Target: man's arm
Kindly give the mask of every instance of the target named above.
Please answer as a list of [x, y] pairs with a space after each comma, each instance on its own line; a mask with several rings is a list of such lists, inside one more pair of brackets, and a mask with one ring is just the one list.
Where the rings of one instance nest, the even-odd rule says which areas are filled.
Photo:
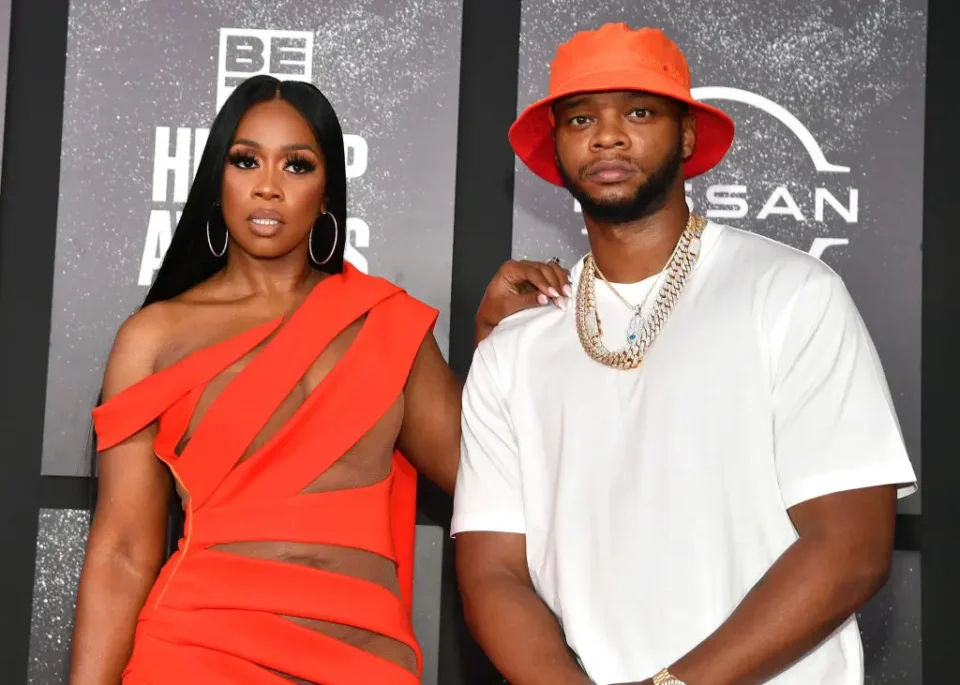
[[747, 595], [723, 625], [669, 669], [689, 685], [749, 685], [762, 684], [815, 648], [879, 590], [887, 577], [892, 551], [898, 489], [905, 495], [914, 490], [915, 477], [903, 441], [879, 358], [861, 317], [840, 278], [825, 268], [814, 270], [792, 295], [786, 308], [779, 298], [771, 304], [768, 329], [772, 376], [772, 420], [777, 478], [783, 500], [798, 537]]
[[478, 642], [499, 672], [513, 685], [593, 685], [591, 681], [577, 664], [567, 645], [561, 629], [552, 613], [535, 592], [527, 568], [525, 536], [521, 534], [486, 532], [469, 532], [456, 535], [456, 558], [457, 572], [467, 623]]
[[822, 642], [880, 589], [886, 580], [891, 559], [896, 511], [896, 488], [892, 485], [832, 494], [796, 505], [788, 512], [800, 536], [754, 587], [724, 624], [685, 656], [669, 667], [671, 674], [689, 685], [758, 685], [767, 681], [795, 662]]
[[501, 378], [511, 372], [500, 368], [497, 344], [490, 338], [478, 346], [463, 393], [461, 455], [457, 476], [451, 532], [455, 536], [458, 580], [469, 627], [495, 666], [514, 685], [586, 685], [590, 683], [571, 654], [556, 618], [535, 592], [527, 565], [522, 469], [518, 444]]

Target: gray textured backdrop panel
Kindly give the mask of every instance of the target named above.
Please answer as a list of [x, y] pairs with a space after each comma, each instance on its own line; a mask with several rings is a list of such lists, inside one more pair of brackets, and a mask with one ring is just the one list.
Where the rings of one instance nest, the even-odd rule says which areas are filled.
[[[394, 281], [442, 312], [435, 333], [446, 354], [449, 323], [461, 19], [460, 1], [421, 0], [399, 3], [382, 0], [276, 0], [265, 4], [233, 0], [166, 0], [160, 4], [134, 0], [73, 0], [70, 10], [58, 225], [42, 470], [49, 475], [80, 475], [88, 472], [89, 413], [95, 402], [107, 353], [120, 322], [142, 302], [164, 239], [184, 198], [204, 136], [216, 113], [220, 79], [221, 30], [302, 32], [314, 46], [308, 60], [288, 59], [289, 77], [304, 78], [305, 71], [332, 101], [348, 138], [349, 260], [361, 268]], [[163, 170], [169, 157], [179, 158], [177, 173]], [[269, 66], [281, 53], [270, 51], [261, 61]], [[269, 52], [272, 41], [254, 33]]]
[[874, 600], [862, 611], [859, 620], [865, 655], [866, 685], [922, 685], [921, 589], [921, 556], [919, 552], [894, 552], [890, 580]]

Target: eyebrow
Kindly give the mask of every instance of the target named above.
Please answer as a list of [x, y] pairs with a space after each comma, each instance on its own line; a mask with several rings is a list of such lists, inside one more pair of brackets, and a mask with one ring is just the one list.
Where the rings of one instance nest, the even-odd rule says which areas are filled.
[[[293, 144], [286, 145], [281, 148], [284, 151], [307, 150], [316, 153], [316, 151], [313, 146], [303, 143], [295, 143]], [[258, 142], [248, 139], [236, 139], [233, 144], [236, 145], [242, 145], [258, 149], [262, 149], [262, 146]]]

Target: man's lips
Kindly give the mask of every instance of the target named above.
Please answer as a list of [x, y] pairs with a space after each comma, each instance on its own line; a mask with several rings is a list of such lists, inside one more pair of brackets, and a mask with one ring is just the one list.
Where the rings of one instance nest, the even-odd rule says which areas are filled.
[[599, 183], [604, 183], [609, 184], [622, 182], [634, 174], [635, 170], [630, 164], [620, 161], [602, 161], [589, 166], [586, 171], [585, 176], [592, 181]]

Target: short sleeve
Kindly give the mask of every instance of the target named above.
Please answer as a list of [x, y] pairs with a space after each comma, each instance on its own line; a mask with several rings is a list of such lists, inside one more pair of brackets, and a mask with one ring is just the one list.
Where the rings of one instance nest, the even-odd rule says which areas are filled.
[[774, 355], [773, 411], [776, 465], [783, 501], [788, 508], [805, 501], [836, 492], [885, 485], [898, 485], [898, 496], [903, 497], [916, 492], [916, 478], [903, 441], [900, 427], [876, 349], [857, 309], [840, 277], [826, 270], [808, 278], [782, 315], [781, 341]]
[[461, 454], [455, 491], [451, 535], [471, 531], [525, 533], [519, 456], [516, 437], [509, 416], [499, 376], [494, 347], [488, 338], [478, 346], [463, 392]]

